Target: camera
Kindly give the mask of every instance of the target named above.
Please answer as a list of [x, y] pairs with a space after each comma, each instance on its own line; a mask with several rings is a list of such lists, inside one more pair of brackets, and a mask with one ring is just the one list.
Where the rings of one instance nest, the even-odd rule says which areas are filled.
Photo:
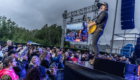
[[56, 67], [56, 63], [54, 62], [50, 65], [49, 70], [51, 70], [50, 74], [51, 72], [51, 75], [53, 75], [53, 71], [55, 70], [51, 69]]

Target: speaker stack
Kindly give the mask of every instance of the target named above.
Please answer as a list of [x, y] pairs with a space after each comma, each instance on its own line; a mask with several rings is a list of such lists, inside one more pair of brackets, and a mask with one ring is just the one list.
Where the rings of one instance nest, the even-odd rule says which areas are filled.
[[122, 1], [121, 8], [121, 26], [122, 30], [133, 29], [135, 28], [134, 19], [135, 5], [135, 0], [120, 0]]
[[138, 39], [137, 37], [137, 42], [135, 48], [135, 56], [136, 58], [140, 58], [140, 36]]

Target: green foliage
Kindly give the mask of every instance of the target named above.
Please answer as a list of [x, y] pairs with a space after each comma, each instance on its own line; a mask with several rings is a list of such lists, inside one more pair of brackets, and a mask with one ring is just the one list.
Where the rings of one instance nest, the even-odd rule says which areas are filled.
[[49, 26], [47, 24], [43, 26], [40, 30], [37, 29], [33, 30], [29, 30], [22, 27], [20, 27], [13, 21], [11, 21], [11, 19], [6, 20], [8, 19], [4, 16], [0, 16], [0, 40], [4, 40], [5, 41], [10, 39], [11, 40], [14, 42], [26, 43], [29, 39], [30, 40], [34, 42], [36, 42], [40, 44], [47, 45], [51, 45], [60, 46], [61, 40], [61, 35], [62, 31], [61, 26], [57, 26], [56, 24]]
[[65, 48], [66, 47], [70, 47], [70, 42], [66, 41], [64, 43]]

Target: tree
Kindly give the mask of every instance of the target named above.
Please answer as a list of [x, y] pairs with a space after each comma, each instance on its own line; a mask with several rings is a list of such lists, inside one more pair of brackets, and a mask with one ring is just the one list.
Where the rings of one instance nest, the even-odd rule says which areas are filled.
[[13, 41], [14, 42], [18, 42], [23, 43], [29, 41], [27, 40], [32, 40], [30, 41], [36, 42], [40, 44], [47, 45], [55, 45], [60, 46], [61, 40], [61, 36], [62, 30], [61, 26], [57, 26], [56, 24], [50, 25], [52, 26], [48, 26], [46, 23], [40, 30], [37, 29], [33, 30], [29, 30], [22, 27], [19, 27], [18, 24], [17, 24], [13, 21], [11, 19], [7, 19], [5, 16], [0, 16], [0, 40], [9, 40], [9, 39]]

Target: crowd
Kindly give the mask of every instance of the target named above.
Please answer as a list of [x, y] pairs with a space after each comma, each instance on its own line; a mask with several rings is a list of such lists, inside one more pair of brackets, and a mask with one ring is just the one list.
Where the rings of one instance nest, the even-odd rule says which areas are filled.
[[11, 78], [13, 80], [55, 80], [57, 79], [56, 70], [59, 69], [63, 69], [64, 66], [61, 60], [62, 56], [62, 52], [59, 49], [55, 48], [54, 47], [51, 51], [49, 47], [47, 47], [47, 49], [40, 47], [33, 46], [29, 43], [26, 44], [28, 45], [24, 45], [20, 44], [16, 46], [14, 45], [12, 45], [12, 41], [10, 40], [8, 40], [6, 45], [2, 47], [0, 44], [0, 79], [3, 80], [6, 78], [6, 80], [7, 80], [7, 76], [3, 76], [5, 75], [9, 75], [9, 79]]
[[103, 55], [102, 56], [100, 53], [99, 58], [106, 59], [108, 60], [121, 62], [130, 64], [129, 58], [126, 58], [125, 54], [124, 56], [113, 55], [115, 56], [105, 54]]
[[[12, 41], [10, 40], [8, 40], [6, 45], [5, 46], [1, 46], [0, 44], [0, 79], [4, 79], [6, 77], [3, 75], [9, 75], [12, 80], [57, 80], [57, 70], [60, 69], [64, 69], [65, 60], [66, 61], [71, 61], [75, 62], [80, 61], [91, 61], [91, 63], [94, 59], [94, 57], [97, 57], [94, 53], [90, 53], [86, 52], [85, 53], [81, 53], [80, 50], [79, 50], [75, 52], [69, 50], [69, 49], [66, 51], [63, 50], [65, 49], [59, 49], [55, 47], [51, 49], [48, 46], [47, 48], [32, 46], [28, 41], [27, 45], [24, 45], [20, 44], [16, 46], [17, 45], [12, 45]], [[129, 59], [124, 56], [118, 57], [117, 55], [111, 56], [110, 56], [106, 54], [102, 55], [100, 54], [98, 57], [104, 59], [106, 59], [116, 61], [125, 62], [129, 63]]]

